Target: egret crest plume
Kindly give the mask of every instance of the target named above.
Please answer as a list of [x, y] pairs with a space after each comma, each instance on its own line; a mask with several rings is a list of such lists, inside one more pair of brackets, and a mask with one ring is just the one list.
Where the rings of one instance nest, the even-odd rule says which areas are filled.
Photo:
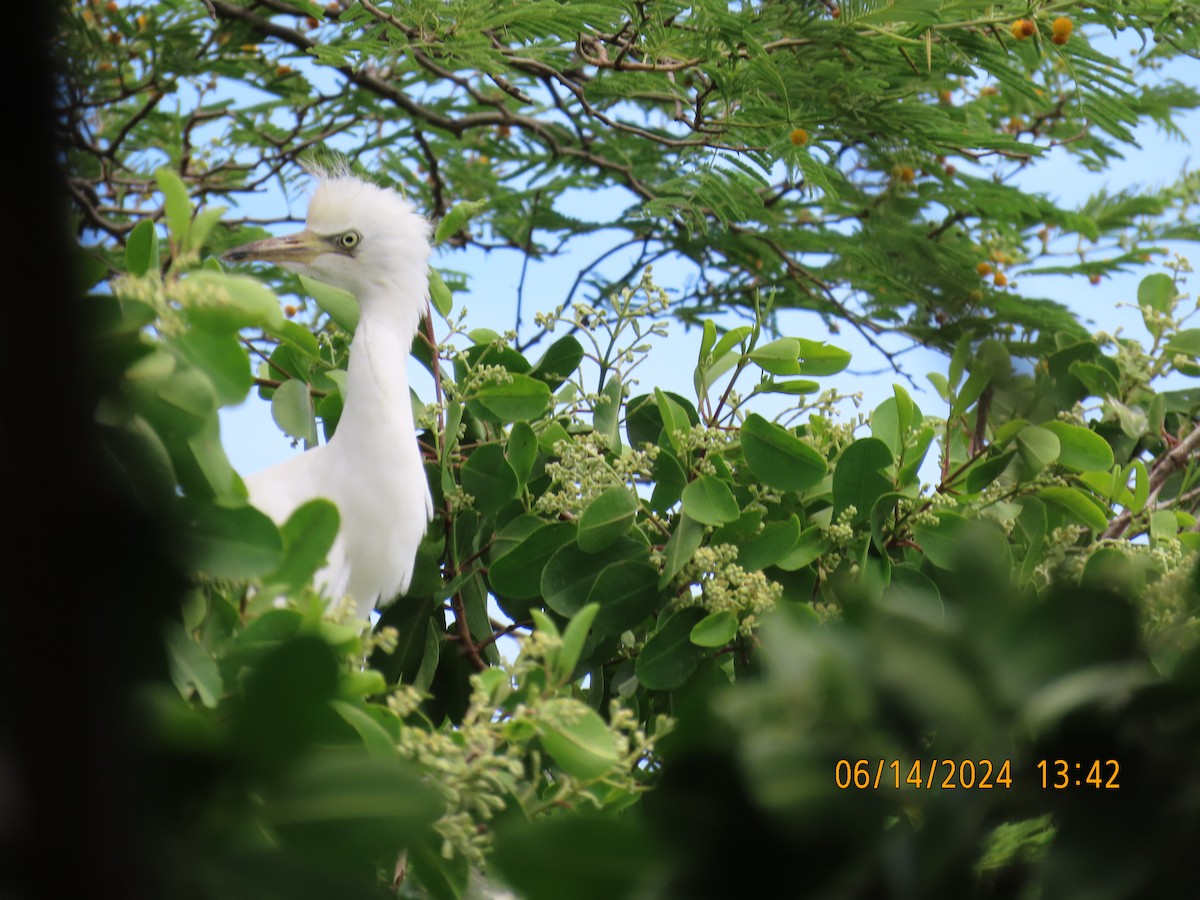
[[313, 172], [318, 181], [309, 203], [305, 228], [297, 233], [240, 246], [224, 254], [226, 261], [266, 261], [351, 292], [360, 304], [360, 319], [351, 344], [343, 410], [335, 434], [323, 444], [246, 479], [252, 504], [282, 524], [298, 506], [314, 498], [326, 498], [337, 505], [342, 523], [325, 568], [317, 575], [317, 587], [334, 599], [350, 594], [364, 619], [377, 604], [386, 604], [410, 585], [417, 550], [433, 511], [414, 426], [407, 371], [411, 345], [428, 304], [429, 223], [401, 195], [335, 168]]

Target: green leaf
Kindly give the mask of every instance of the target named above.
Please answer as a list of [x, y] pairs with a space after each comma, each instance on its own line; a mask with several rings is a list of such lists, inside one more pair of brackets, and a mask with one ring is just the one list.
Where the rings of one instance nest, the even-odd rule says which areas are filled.
[[[657, 883], [664, 860], [663, 854], [636, 825], [636, 818], [578, 814], [545, 816], [530, 823], [519, 816], [498, 825], [494, 860], [506, 883], [527, 900], [562, 900], [567, 885], [571, 900], [607, 900], [636, 897], [644, 885]], [[537, 865], [530, 865], [532, 858], [539, 861]]]
[[336, 538], [340, 525], [340, 517], [336, 505], [326, 499], [314, 499], [296, 508], [279, 531], [283, 540], [284, 554], [280, 567], [264, 579], [265, 584], [287, 591], [297, 591], [310, 583], [315, 573], [323, 566]]
[[913, 532], [914, 538], [926, 558], [936, 566], [947, 571], [956, 571], [963, 562], [964, 539], [970, 528], [970, 523], [959, 514], [943, 511], [937, 514], [937, 522], [914, 525]]
[[1173, 510], [1157, 510], [1150, 514], [1149, 525], [1150, 536], [1155, 543], [1173, 540], [1178, 533], [1178, 521]]
[[486, 200], [465, 201], [457, 203], [439, 222], [434, 233], [434, 246], [439, 245], [462, 229], [468, 222], [472, 218], [487, 207], [490, 201]]
[[797, 571], [812, 563], [829, 549], [830, 544], [823, 531], [818, 526], [812, 526], [801, 531], [795, 546], [776, 563], [777, 567], [785, 571]]
[[738, 565], [747, 571], [759, 571], [777, 563], [793, 550], [798, 542], [801, 530], [800, 521], [796, 514], [792, 514], [789, 519], [779, 522], [770, 522], [765, 525], [762, 532], [738, 548]]
[[1032, 473], [1039, 472], [1058, 459], [1061, 449], [1059, 439], [1053, 431], [1039, 426], [1027, 426], [1017, 434], [1016, 441], [1021, 458]]
[[358, 735], [371, 758], [385, 760], [394, 760], [396, 755], [395, 738], [364, 710], [346, 701], [334, 699], [330, 701], [330, 705], [345, 722], [351, 726]]
[[[573, 335], [566, 335], [553, 343], [528, 374], [546, 383], [552, 391], [557, 389], [576, 371], [584, 356], [583, 347]], [[614, 372], [609, 377], [619, 380]]]
[[197, 570], [213, 578], [244, 579], [266, 575], [279, 567], [283, 554], [283, 544], [279, 533], [271, 519], [252, 507], [224, 508], [203, 501], [185, 498], [180, 503], [180, 517], [185, 537], [179, 544], [187, 562]]
[[143, 219], [133, 228], [127, 239], [125, 253], [126, 266], [130, 274], [136, 277], [142, 277], [152, 270], [157, 272], [159, 264], [159, 249], [157, 233], [153, 220]]
[[479, 389], [474, 397], [481, 405], [503, 422], [537, 419], [547, 410], [551, 396], [550, 388], [543, 382], [522, 374], [510, 373], [511, 382], [496, 382], [488, 384]]
[[1009, 465], [1016, 454], [1016, 450], [1009, 451], [985, 458], [971, 467], [966, 474], [965, 484], [967, 492], [972, 494], [980, 492], [993, 482]]
[[851, 506], [856, 508], [854, 522], [866, 521], [876, 500], [894, 487], [891, 478], [882, 472], [892, 464], [892, 454], [886, 443], [876, 438], [862, 438], [845, 448], [834, 469], [832, 484], [835, 520], [845, 510]]
[[[668, 439], [676, 452], [682, 452], [682, 446], [677, 433], [688, 431], [692, 423], [685, 409], [671, 396], [656, 387], [654, 393], [655, 399], [662, 424], [662, 428], [667, 434]], [[650, 442], [655, 443], [656, 439]]]
[[751, 414], [742, 425], [741, 442], [750, 471], [767, 485], [784, 490], [805, 490], [819, 483], [825, 476], [828, 467], [819, 453], [790, 432], [756, 414]]
[[638, 499], [624, 486], [609, 489], [589, 503], [578, 521], [577, 543], [585, 552], [596, 553], [606, 549], [618, 538], [625, 533], [633, 522], [639, 507]]
[[1050, 421], [1040, 427], [1053, 433], [1059, 441], [1060, 449], [1057, 460], [1062, 466], [1077, 472], [1087, 472], [1091, 471], [1108, 472], [1114, 464], [1113, 450], [1104, 438], [1087, 428], [1060, 421]]
[[717, 341], [712, 354], [714, 361], [719, 361], [729, 353], [748, 336], [752, 333], [753, 329], [749, 326], [738, 326], [728, 331]]
[[517, 422], [511, 428], [506, 445], [505, 456], [517, 477], [520, 486], [524, 487], [527, 483], [536, 461], [538, 450], [537, 438], [530, 426], [524, 422]]
[[609, 773], [621, 761], [614, 734], [609, 731], [604, 721], [594, 710], [571, 698], [555, 698], [541, 704], [536, 725], [540, 742], [557, 765], [570, 776], [585, 781], [595, 780]]
[[318, 307], [328, 315], [336, 325], [348, 333], [352, 333], [356, 330], [361, 312], [357, 300], [348, 292], [300, 274], [299, 279], [304, 290], [316, 303]]
[[1148, 473], [1144, 464], [1140, 459], [1134, 459], [1132, 464], [1135, 480], [1132, 509], [1133, 513], [1140, 513], [1145, 507], [1149, 494], [1149, 482]]
[[1150, 309], [1160, 313], [1169, 313], [1171, 306], [1171, 302], [1177, 295], [1175, 283], [1171, 276], [1164, 273], [1154, 273], [1144, 277], [1139, 284], [1137, 292], [1137, 304], [1144, 309]]
[[599, 603], [588, 603], [573, 616], [562, 636], [562, 646], [557, 659], [557, 678], [560, 684], [569, 681], [579, 660], [589, 631], [600, 608]]
[[156, 170], [154, 174], [156, 182], [164, 198], [164, 212], [168, 227], [176, 246], [181, 250], [187, 246], [187, 237], [191, 216], [191, 209], [187, 188], [178, 174], [169, 168], [164, 167]]
[[399, 846], [408, 846], [443, 813], [444, 805], [434, 788], [425, 783], [417, 773], [395, 759], [372, 758], [358, 753], [332, 751], [305, 755], [282, 773], [279, 779], [265, 795], [259, 814], [280, 836], [282, 843], [300, 858], [311, 860], [335, 860], [341, 868], [352, 864], [352, 860], [385, 856]]
[[179, 622], [167, 622], [166, 627], [165, 642], [169, 667], [172, 681], [185, 699], [189, 699], [193, 691], [204, 706], [210, 709], [216, 709], [223, 692], [223, 682], [216, 661], [195, 641], [187, 634]]
[[772, 379], [768, 379], [755, 386], [751, 394], [774, 393], [789, 395], [800, 395], [817, 392], [821, 386], [816, 382], [808, 380], [794, 380], [779, 382]]
[[1068, 487], [1051, 486], [1042, 488], [1037, 492], [1037, 496], [1064, 511], [1074, 520], [1096, 532], [1104, 531], [1108, 523], [1107, 511], [1090, 495], [1076, 488]]
[[500, 510], [516, 497], [520, 487], [518, 476], [506, 458], [502, 447], [498, 444], [484, 444], [472, 452], [461, 468], [462, 489], [474, 498], [474, 507], [483, 515], [492, 515]]
[[724, 647], [732, 641], [737, 634], [738, 624], [737, 617], [731, 612], [727, 610], [710, 614], [697, 623], [690, 632], [690, 641], [697, 646], [707, 648], [717, 648]]
[[724, 481], [709, 475], [703, 475], [687, 485], [682, 492], [683, 507], [686, 514], [696, 521], [706, 525], [718, 525], [734, 521], [740, 516], [740, 509], [729, 487]]
[[176, 337], [173, 344], [189, 362], [207, 375], [215, 391], [217, 402], [221, 407], [239, 404], [246, 399], [254, 382], [248, 353], [234, 334], [212, 332], [202, 329], [193, 329]]
[[1185, 329], [1171, 335], [1164, 349], [1167, 353], [1182, 354], [1193, 358], [1200, 357], [1200, 329]]
[[848, 366], [852, 358], [849, 352], [837, 347], [816, 341], [799, 338], [799, 374], [818, 376], [832, 375], [842, 371]]
[[642, 649], [635, 664], [635, 672], [640, 683], [646, 688], [652, 690], [673, 690], [683, 685], [704, 656], [704, 650], [691, 642], [692, 629], [705, 617], [704, 610], [694, 607], [687, 607], [675, 613], [653, 634]]
[[589, 604], [598, 603], [600, 608], [593, 625], [594, 632], [601, 637], [619, 634], [638, 625], [655, 611], [659, 599], [658, 570], [648, 562], [624, 561], [606, 566], [593, 583], [586, 599]]
[[255, 327], [273, 329], [281, 327], [283, 319], [277, 297], [270, 289], [252, 277], [207, 270], [200, 270], [190, 273], [180, 284], [185, 316], [193, 324], [216, 331], [232, 332]]
[[563, 522], [553, 522], [538, 527], [511, 550], [494, 561], [488, 571], [488, 581], [496, 593], [512, 599], [530, 599], [540, 595], [543, 570], [553, 554], [563, 545], [574, 540], [576, 528], [575, 523]]
[[691, 559], [703, 540], [705, 526], [681, 512], [675, 530], [664, 547], [664, 570], [658, 582], [658, 589], [663, 590]]
[[780, 338], [753, 350], [746, 356], [766, 371], [776, 375], [796, 375], [801, 373], [799, 359], [801, 348], [799, 339], [794, 338]]
[[272, 417], [280, 429], [289, 436], [311, 445], [317, 442], [315, 413], [313, 408], [308, 384], [297, 379], [289, 379], [276, 388], [271, 400], [271, 409]]
[[630, 539], [621, 539], [607, 547], [603, 554], [585, 552], [577, 543], [568, 543], [556, 549], [540, 573], [541, 594], [548, 607], [563, 616], [574, 616], [589, 602], [598, 601], [604, 604], [604, 598], [595, 595], [594, 586], [604, 569], [615, 563], [646, 559], [649, 551], [643, 543]]
[[605, 446], [614, 452], [618, 451], [621, 445], [620, 441], [619, 424], [623, 386], [619, 374], [614, 371], [610, 375], [603, 388], [594, 408], [593, 425], [597, 434], [604, 439]]
[[434, 307], [444, 319], [448, 317], [453, 307], [453, 298], [452, 293], [437, 269], [431, 266], [428, 271], [430, 300]]

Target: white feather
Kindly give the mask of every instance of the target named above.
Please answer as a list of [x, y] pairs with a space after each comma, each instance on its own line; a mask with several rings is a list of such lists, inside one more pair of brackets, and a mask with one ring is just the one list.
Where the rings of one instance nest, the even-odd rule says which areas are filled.
[[386, 604], [411, 583], [416, 552], [433, 511], [416, 436], [406, 368], [413, 338], [428, 303], [429, 224], [399, 194], [342, 173], [322, 176], [310, 201], [306, 229], [319, 235], [335, 235], [353, 229], [362, 236], [354, 257], [332, 252], [288, 267], [355, 294], [361, 308], [360, 321], [352, 342], [343, 411], [334, 436], [325, 444], [248, 478], [251, 503], [281, 524], [301, 504], [319, 496], [331, 500], [339, 509], [342, 524], [326, 565], [317, 576], [317, 586], [333, 600], [349, 593], [364, 619], [377, 604]]

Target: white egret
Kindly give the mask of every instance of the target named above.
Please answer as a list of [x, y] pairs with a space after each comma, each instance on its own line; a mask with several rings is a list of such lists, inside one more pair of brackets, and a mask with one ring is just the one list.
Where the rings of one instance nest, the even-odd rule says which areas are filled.
[[317, 172], [304, 231], [240, 246], [223, 254], [227, 261], [266, 261], [354, 294], [362, 311], [351, 345], [343, 411], [333, 436], [325, 443], [246, 479], [252, 504], [282, 524], [297, 507], [314, 498], [327, 498], [337, 505], [342, 525], [324, 569], [316, 576], [317, 587], [333, 599], [351, 595], [364, 619], [378, 603], [387, 603], [411, 582], [417, 549], [433, 511], [414, 426], [407, 371], [411, 345], [428, 304], [429, 223], [400, 194], [341, 172]]

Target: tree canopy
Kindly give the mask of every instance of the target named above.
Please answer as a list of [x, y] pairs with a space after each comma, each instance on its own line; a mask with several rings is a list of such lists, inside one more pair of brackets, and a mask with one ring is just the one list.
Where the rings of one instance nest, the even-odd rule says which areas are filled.
[[[1102, 172], [1148, 121], [1171, 133], [1175, 115], [1200, 104], [1197, 87], [1161, 77], [1162, 63], [1200, 52], [1195, 5], [1157, 0], [999, 4], [960, 0], [732, 3], [226, 0], [90, 1], [64, 4], [58, 31], [60, 148], [87, 295], [88, 361], [103, 395], [93, 413], [107, 477], [167, 535], [165, 563], [188, 585], [176, 599], [166, 575], [153, 584], [170, 678], [146, 684], [134, 698], [159, 795], [138, 810], [159, 829], [147, 868], [160, 896], [470, 896], [504, 884], [529, 897], [737, 896], [747, 884], [786, 884], [795, 896], [1144, 896], [1185, 880], [1200, 821], [1200, 529], [1200, 340], [1185, 259], [1157, 252], [1196, 239], [1197, 172], [1161, 189], [1105, 192], [1072, 209], [1014, 186], [1014, 177], [1054, 150]], [[311, 153], [339, 152], [361, 172], [404, 191], [436, 222], [430, 338], [413, 349], [439, 385], [417, 417], [436, 512], [410, 587], [372, 628], [310, 586], [338, 529], [339, 510], [314, 500], [279, 528], [253, 507], [221, 444], [218, 412], [258, 392], [285, 433], [310, 445], [337, 429], [356, 305], [344, 293], [274, 271], [259, 279], [223, 269], [218, 254], [299, 213], [254, 202], [272, 184], [290, 198]], [[539, 259], [582, 245], [594, 254], [572, 282], [522, 289], [537, 309], [532, 335], [496, 334], [462, 317], [455, 250], [469, 245]], [[837, 328], [854, 328], [911, 383], [895, 351], [906, 342], [945, 352], [926, 410], [902, 383], [869, 413], [851, 414], [837, 390], [851, 355], [837, 345]], [[1050, 271], [1090, 279], [1145, 268], [1136, 299], [1145, 335], [1093, 334], [1062, 304], [1016, 290], [1015, 276]], [[694, 372], [691, 396], [634, 381], [641, 360], [668, 351]], [[810, 311], [831, 326], [829, 342], [788, 334], [781, 310]], [[624, 200], [611, 218], [569, 198], [604, 193]], [[1103, 51], [1122, 31], [1141, 38], [1128, 63]], [[670, 315], [696, 326], [666, 349], [663, 322]], [[652, 266], [686, 262], [690, 276], [667, 286]]]

